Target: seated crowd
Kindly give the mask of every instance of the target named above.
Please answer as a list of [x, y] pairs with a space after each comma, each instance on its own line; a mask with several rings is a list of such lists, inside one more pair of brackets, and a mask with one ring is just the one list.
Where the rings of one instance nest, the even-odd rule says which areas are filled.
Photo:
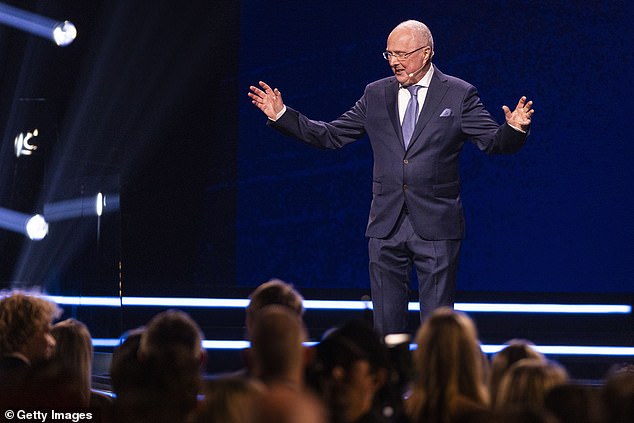
[[410, 353], [408, 336], [398, 341], [383, 339], [364, 321], [348, 321], [327, 331], [317, 345], [306, 347], [307, 331], [303, 321], [303, 298], [290, 284], [274, 279], [259, 286], [252, 294], [246, 312], [246, 337], [251, 346], [243, 352], [244, 370], [205, 376], [206, 351], [202, 348], [203, 335], [197, 323], [185, 312], [171, 309], [157, 314], [145, 326], [128, 331], [124, 341], [113, 353], [110, 372], [113, 398], [91, 389], [92, 345], [89, 330], [84, 324], [72, 318], [55, 323], [63, 312], [57, 305], [38, 294], [16, 291], [0, 294], [0, 412], [21, 407], [91, 412], [92, 421], [112, 422], [241, 423], [354, 423], [393, 422], [416, 423], [491, 422], [603, 423], [634, 422], [634, 366], [624, 366], [610, 373], [601, 387], [585, 386], [571, 382], [564, 368], [536, 351], [527, 340], [514, 339], [489, 360], [481, 351], [476, 326], [469, 316], [446, 307], [437, 310], [420, 326], [415, 337], [416, 349]]

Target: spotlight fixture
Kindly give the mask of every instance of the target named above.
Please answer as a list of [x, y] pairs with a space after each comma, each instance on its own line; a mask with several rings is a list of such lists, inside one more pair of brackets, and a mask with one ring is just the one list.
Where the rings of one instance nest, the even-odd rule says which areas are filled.
[[0, 4], [0, 23], [35, 35], [49, 39], [62, 47], [71, 44], [75, 39], [77, 35], [77, 30], [73, 23], [66, 21], [56, 21], [50, 18], [26, 11], [1, 3]]
[[102, 216], [104, 213], [118, 210], [119, 206], [119, 194], [113, 194], [106, 195], [100, 192], [93, 196], [82, 197], [73, 199], [44, 204], [43, 209], [43, 214], [48, 222], [53, 222], [87, 216]]
[[14, 140], [15, 152], [16, 157], [32, 155], [34, 151], [38, 148], [35, 144], [31, 143], [31, 140], [38, 136], [39, 132], [37, 128], [31, 132], [23, 133], [22, 132], [17, 135]]
[[48, 224], [44, 217], [38, 214], [30, 215], [3, 208], [0, 208], [0, 228], [6, 229], [15, 232], [24, 234], [32, 240], [38, 241], [46, 237], [48, 233]]

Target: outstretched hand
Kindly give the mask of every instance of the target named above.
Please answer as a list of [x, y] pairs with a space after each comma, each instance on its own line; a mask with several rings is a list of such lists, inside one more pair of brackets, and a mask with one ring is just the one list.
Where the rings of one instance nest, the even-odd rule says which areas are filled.
[[251, 99], [253, 104], [257, 107], [271, 119], [274, 120], [277, 118], [277, 114], [283, 109], [284, 105], [280, 91], [277, 88], [273, 89], [263, 81], [259, 81], [260, 88], [254, 86], [250, 86], [250, 91], [248, 95]]
[[525, 101], [527, 100], [525, 96], [522, 96], [519, 101], [514, 111], [511, 112], [509, 108], [506, 105], [502, 106], [505, 116], [506, 120], [508, 124], [517, 128], [520, 128], [524, 131], [528, 131], [529, 127], [530, 127], [532, 115], [534, 114], [534, 109], [532, 109], [533, 101]]

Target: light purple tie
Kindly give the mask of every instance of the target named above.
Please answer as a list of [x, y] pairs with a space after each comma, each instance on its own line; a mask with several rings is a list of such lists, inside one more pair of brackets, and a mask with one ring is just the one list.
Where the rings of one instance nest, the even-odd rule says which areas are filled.
[[409, 91], [411, 96], [405, 111], [404, 119], [402, 125], [402, 131], [405, 148], [407, 149], [412, 137], [413, 132], [416, 125], [416, 121], [418, 116], [418, 102], [417, 95], [418, 89], [422, 87], [419, 85], [413, 85], [405, 88]]

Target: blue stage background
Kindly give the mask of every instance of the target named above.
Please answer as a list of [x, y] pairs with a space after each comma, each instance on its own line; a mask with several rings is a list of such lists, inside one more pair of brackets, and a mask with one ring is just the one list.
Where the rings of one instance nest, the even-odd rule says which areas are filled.
[[[486, 156], [470, 143], [464, 147], [461, 172], [467, 231], [460, 260], [459, 293], [500, 299], [504, 293], [547, 293], [634, 294], [634, 223], [631, 111], [634, 32], [632, 4], [625, 1], [400, 1], [381, 1], [189, 0], [115, 0], [87, 2], [80, 0], [11, 0], [12, 5], [59, 19], [73, 20], [80, 31], [76, 42], [65, 48], [5, 26], [0, 27], [0, 116], [5, 116], [0, 154], [0, 207], [41, 213], [43, 204], [85, 194], [89, 185], [104, 190], [103, 181], [116, 181], [121, 195], [121, 212], [102, 222], [92, 218], [51, 225], [48, 238], [38, 243], [0, 229], [0, 287], [39, 286], [51, 293], [100, 295], [242, 296], [269, 277], [284, 278], [314, 296], [346, 297], [368, 291], [366, 223], [371, 196], [371, 151], [366, 138], [338, 151], [321, 151], [283, 137], [265, 125], [266, 119], [248, 100], [248, 87], [262, 79], [279, 88], [288, 104], [315, 119], [333, 120], [359, 99], [366, 84], [392, 73], [381, 56], [388, 32], [403, 19], [419, 19], [429, 24], [436, 41], [435, 65], [442, 71], [473, 83], [491, 112], [501, 123], [503, 103], [512, 107], [522, 94], [534, 99], [536, 111], [532, 132], [524, 149], [511, 156]], [[16, 157], [13, 147], [20, 105], [44, 98], [56, 131], [37, 157]]]
[[240, 22], [239, 141], [237, 153], [236, 284], [250, 287], [272, 276], [287, 279], [302, 288], [368, 288], [367, 245], [364, 233], [371, 196], [371, 152], [366, 138], [338, 151], [320, 151], [283, 137], [265, 126], [265, 117], [248, 102], [248, 86], [263, 80], [280, 89], [286, 103], [314, 119], [332, 120], [353, 105], [369, 82], [391, 74], [381, 55], [387, 34], [399, 22], [412, 18], [428, 23], [436, 43], [434, 64], [444, 72], [474, 83], [489, 111], [502, 123], [502, 104], [513, 106], [522, 94], [534, 100], [536, 112], [531, 135], [524, 149], [512, 156], [486, 156], [470, 143], [464, 149], [461, 172], [467, 231], [460, 260], [459, 291], [632, 293], [634, 268], [633, 180], [631, 123], [633, 32], [631, 6], [625, 1], [458, 1], [442, 2], [420, 1], [323, 1], [242, 1]]

